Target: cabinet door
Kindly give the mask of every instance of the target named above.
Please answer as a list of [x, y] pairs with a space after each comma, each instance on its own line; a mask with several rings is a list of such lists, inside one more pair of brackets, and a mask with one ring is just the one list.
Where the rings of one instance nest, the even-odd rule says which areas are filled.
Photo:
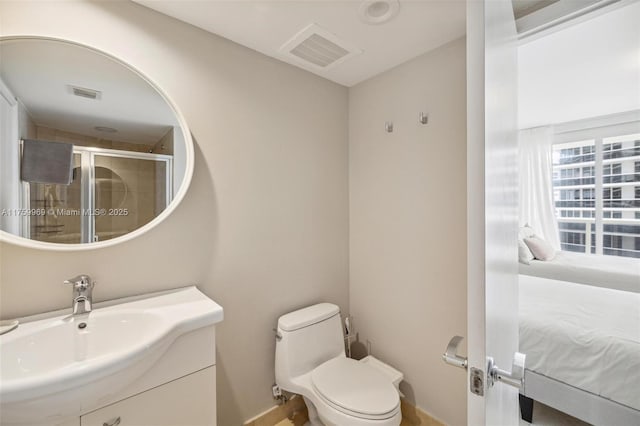
[[216, 422], [215, 365], [202, 370], [92, 412], [81, 417], [81, 426], [215, 426]]

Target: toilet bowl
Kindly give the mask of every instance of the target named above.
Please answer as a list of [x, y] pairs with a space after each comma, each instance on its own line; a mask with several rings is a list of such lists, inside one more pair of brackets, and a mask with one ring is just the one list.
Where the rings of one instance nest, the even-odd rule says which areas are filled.
[[339, 310], [338, 306], [328, 303], [321, 303], [284, 315], [278, 321], [276, 348], [276, 382], [281, 389], [302, 395], [308, 408], [311, 425], [340, 426], [398, 426], [401, 421], [400, 400], [398, 391], [390, 377], [369, 363], [363, 363], [346, 357]]

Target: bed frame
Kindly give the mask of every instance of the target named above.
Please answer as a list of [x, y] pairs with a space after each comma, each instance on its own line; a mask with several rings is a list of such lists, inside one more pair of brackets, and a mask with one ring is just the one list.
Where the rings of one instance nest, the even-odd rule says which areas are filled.
[[524, 385], [520, 394], [520, 407], [522, 419], [532, 424], [534, 400], [549, 406], [584, 421], [594, 425], [640, 426], [640, 411], [556, 380], [529, 370], [525, 370]]

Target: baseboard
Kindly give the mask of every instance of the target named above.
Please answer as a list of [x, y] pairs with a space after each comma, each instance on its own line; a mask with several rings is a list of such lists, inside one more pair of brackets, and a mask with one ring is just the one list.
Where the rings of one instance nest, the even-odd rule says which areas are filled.
[[405, 399], [401, 398], [401, 409], [403, 417], [402, 426], [445, 426], [445, 424]]
[[244, 426], [273, 426], [284, 420], [289, 419], [296, 426], [302, 426], [308, 419], [307, 409], [304, 403], [303, 398], [298, 395], [295, 395], [283, 405], [278, 405], [271, 408], [244, 423]]

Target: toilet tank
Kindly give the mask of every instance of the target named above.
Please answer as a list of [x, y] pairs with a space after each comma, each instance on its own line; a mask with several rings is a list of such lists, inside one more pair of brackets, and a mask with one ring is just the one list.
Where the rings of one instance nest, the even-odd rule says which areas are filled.
[[279, 318], [277, 330], [280, 337], [276, 339], [275, 369], [276, 383], [283, 389], [295, 392], [291, 385], [291, 379], [311, 371], [316, 367], [330, 359], [340, 356], [345, 356], [344, 341], [339, 307], [329, 303], [321, 303], [283, 315]]

